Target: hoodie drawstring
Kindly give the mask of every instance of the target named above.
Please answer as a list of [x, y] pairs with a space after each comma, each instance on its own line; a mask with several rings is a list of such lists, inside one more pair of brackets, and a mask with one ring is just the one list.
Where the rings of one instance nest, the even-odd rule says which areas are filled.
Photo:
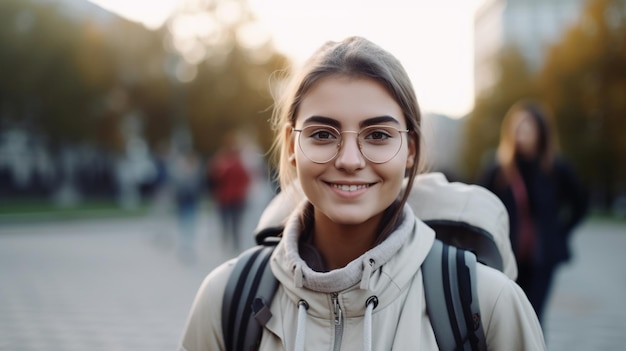
[[363, 271], [361, 280], [360, 285], [360, 289], [364, 290], [368, 290], [370, 278], [372, 274], [373, 268], [375, 262], [373, 259], [369, 259], [368, 261], [363, 263]]
[[306, 311], [308, 310], [309, 306], [307, 302], [301, 299], [298, 303], [298, 315], [296, 336], [295, 345], [295, 351], [304, 351], [305, 340], [306, 326], [306, 318], [307, 316]]
[[[309, 307], [308, 303], [304, 300], [300, 300], [298, 303], [298, 311], [297, 326], [295, 344], [295, 351], [304, 351], [306, 330], [306, 325], [307, 311]], [[375, 296], [371, 296], [366, 301], [366, 308], [364, 318], [364, 351], [372, 351], [372, 318], [373, 310], [378, 306], [378, 298]]]
[[378, 299], [376, 296], [372, 296], [367, 299], [366, 303], [366, 307], [364, 319], [364, 351], [372, 351], [372, 315], [374, 310], [378, 304]]

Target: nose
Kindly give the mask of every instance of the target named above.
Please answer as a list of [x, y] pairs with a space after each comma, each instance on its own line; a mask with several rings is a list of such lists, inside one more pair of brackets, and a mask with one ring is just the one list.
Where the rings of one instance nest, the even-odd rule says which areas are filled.
[[349, 133], [345, 133], [342, 137], [339, 153], [335, 159], [335, 165], [338, 169], [342, 169], [347, 171], [352, 172], [365, 167], [366, 161], [358, 145], [357, 134]]

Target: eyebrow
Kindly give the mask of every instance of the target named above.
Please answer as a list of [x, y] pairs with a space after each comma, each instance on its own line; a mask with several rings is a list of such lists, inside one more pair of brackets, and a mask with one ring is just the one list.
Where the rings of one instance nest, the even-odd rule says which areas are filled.
[[384, 116], [380, 116], [369, 118], [365, 120], [360, 122], [359, 125], [362, 128], [368, 126], [387, 123], [391, 122], [400, 125], [400, 122], [395, 118], [391, 116], [385, 115]]
[[[395, 117], [384, 115], [370, 118], [364, 120], [359, 123], [359, 127], [361, 128], [369, 126], [374, 125], [382, 124], [391, 122], [400, 125], [400, 122]], [[303, 124], [312, 123], [318, 123], [330, 125], [338, 129], [342, 128], [341, 127], [341, 122], [333, 118], [322, 116], [315, 115], [311, 116], [304, 120]]]
[[314, 115], [309, 117], [304, 120], [303, 124], [314, 123], [318, 123], [323, 124], [330, 125], [340, 130], [341, 124], [338, 120], [328, 117]]

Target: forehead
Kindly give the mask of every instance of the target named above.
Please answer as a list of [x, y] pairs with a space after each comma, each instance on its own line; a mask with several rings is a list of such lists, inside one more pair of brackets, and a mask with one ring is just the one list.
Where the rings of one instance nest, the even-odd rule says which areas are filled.
[[367, 78], [356, 78], [341, 76], [330, 76], [322, 79], [305, 95], [298, 110], [295, 123], [299, 125], [312, 116], [321, 116], [334, 119], [342, 126], [356, 126], [362, 121], [373, 117], [384, 116], [392, 116], [401, 126], [406, 127], [406, 122], [400, 106], [383, 86], [375, 80]]

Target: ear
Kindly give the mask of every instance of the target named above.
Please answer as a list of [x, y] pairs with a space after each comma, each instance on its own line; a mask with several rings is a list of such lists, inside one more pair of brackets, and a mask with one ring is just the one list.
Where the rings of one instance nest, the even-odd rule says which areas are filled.
[[[417, 144], [416, 146], [417, 141], [413, 137], [409, 137], [407, 138], [408, 142], [408, 152], [406, 164], [406, 169], [409, 169], [413, 167], [416, 161], [417, 155]], [[408, 135], [411, 136], [411, 134]]]
[[296, 166], [295, 145], [295, 136], [292, 130], [292, 129], [291, 125], [287, 124], [286, 124], [283, 131], [285, 136], [284, 137], [286, 142], [286, 146], [288, 149], [288, 161], [293, 165], [291, 166]]

